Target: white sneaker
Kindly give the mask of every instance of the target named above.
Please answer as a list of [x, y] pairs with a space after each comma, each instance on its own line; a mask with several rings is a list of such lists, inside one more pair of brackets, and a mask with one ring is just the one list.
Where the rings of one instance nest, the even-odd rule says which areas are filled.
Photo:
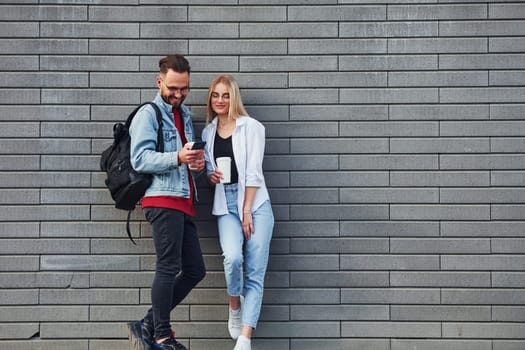
[[244, 336], [240, 335], [237, 340], [236, 344], [233, 350], [251, 350], [251, 340], [248, 338]]
[[228, 328], [231, 338], [235, 340], [236, 338], [237, 340], [240, 335], [242, 330], [242, 311], [244, 302], [244, 298], [241, 294], [240, 299], [240, 308], [237, 310], [233, 310], [229, 307], [229, 313]]

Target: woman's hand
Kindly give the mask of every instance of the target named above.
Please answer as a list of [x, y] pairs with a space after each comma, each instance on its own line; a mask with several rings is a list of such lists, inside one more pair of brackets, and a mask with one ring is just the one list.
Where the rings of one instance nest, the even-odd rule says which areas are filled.
[[242, 228], [246, 239], [249, 240], [254, 233], [253, 219], [252, 216], [251, 212], [243, 212]]
[[210, 183], [215, 185], [219, 183], [222, 178], [223, 180], [223, 174], [220, 170], [216, 169], [214, 172], [209, 175], [208, 176], [209, 181]]

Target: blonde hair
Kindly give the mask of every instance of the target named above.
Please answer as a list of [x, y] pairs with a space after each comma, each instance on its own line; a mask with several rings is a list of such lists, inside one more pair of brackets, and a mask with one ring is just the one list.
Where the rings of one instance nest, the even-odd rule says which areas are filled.
[[245, 109], [241, 98], [240, 91], [238, 84], [234, 77], [230, 75], [219, 75], [211, 82], [209, 88], [208, 93], [206, 113], [206, 124], [210, 123], [213, 118], [215, 117], [215, 113], [211, 105], [211, 98], [213, 91], [217, 84], [221, 83], [225, 85], [227, 89], [230, 96], [230, 104], [228, 114], [228, 118], [235, 120], [238, 116], [248, 115]]

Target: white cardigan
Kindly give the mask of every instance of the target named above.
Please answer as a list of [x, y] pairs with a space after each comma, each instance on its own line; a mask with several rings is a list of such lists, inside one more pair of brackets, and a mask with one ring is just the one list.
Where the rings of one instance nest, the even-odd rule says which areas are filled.
[[[232, 135], [232, 146], [238, 173], [238, 210], [242, 211], [243, 207], [246, 187], [258, 187], [252, 206], [251, 211], [253, 212], [262, 204], [270, 198], [265, 183], [262, 167], [264, 155], [265, 141], [265, 128], [260, 122], [248, 116], [241, 116], [236, 119], [236, 127]], [[216, 116], [209, 125], [202, 131], [202, 139], [206, 141], [205, 154], [206, 166], [208, 175], [212, 173], [216, 168], [214, 153], [214, 143], [217, 127], [218, 118]], [[224, 185], [220, 183], [216, 185], [212, 214], [217, 216], [228, 214]]]

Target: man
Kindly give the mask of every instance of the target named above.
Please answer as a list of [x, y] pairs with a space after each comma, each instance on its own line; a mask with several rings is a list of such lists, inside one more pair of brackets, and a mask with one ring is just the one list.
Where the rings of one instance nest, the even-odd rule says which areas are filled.
[[183, 102], [189, 91], [190, 79], [190, 67], [187, 60], [181, 55], [172, 55], [162, 58], [159, 62], [160, 71], [157, 80], [159, 91], [153, 102], [161, 109], [163, 117], [164, 153], [156, 152], [157, 134], [158, 126], [154, 109], [151, 105], [147, 105], [140, 110], [134, 118], [130, 128], [131, 142], [131, 163], [136, 171], [153, 174], [153, 181], [142, 200], [142, 206], [146, 219], [150, 222], [156, 254], [156, 269], [151, 292], [152, 306], [142, 320], [128, 323], [129, 338], [140, 350], [187, 350], [184, 346], [177, 341], [170, 325], [170, 313], [205, 276], [205, 268], [195, 225], [191, 218], [196, 213], [193, 204], [196, 192], [193, 176], [204, 169], [204, 156], [202, 150], [191, 150], [191, 143], [195, 138], [190, 112]]

